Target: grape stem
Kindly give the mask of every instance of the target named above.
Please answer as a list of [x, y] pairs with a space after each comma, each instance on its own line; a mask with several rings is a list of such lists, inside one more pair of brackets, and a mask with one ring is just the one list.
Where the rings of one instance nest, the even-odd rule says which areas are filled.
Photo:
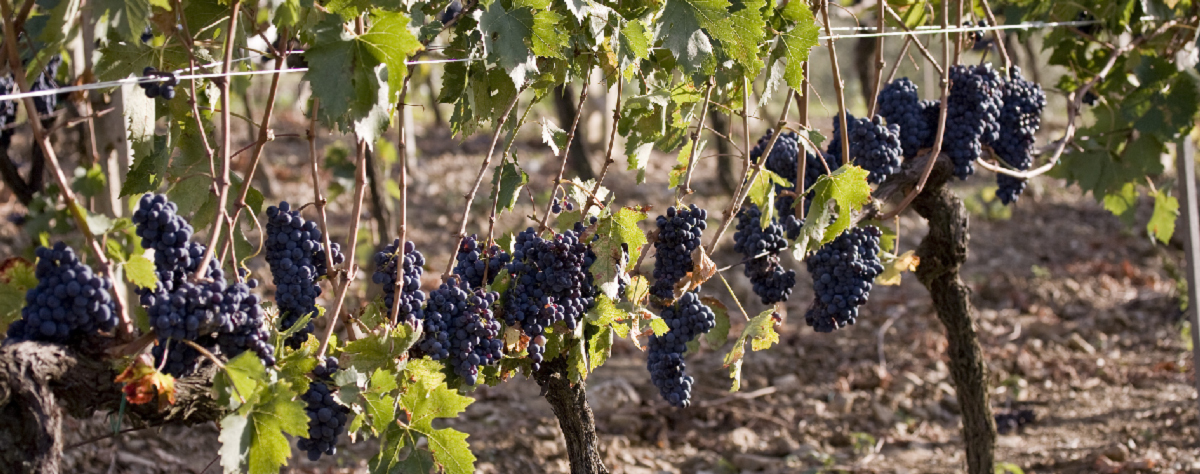
[[[353, 219], [347, 239], [346, 270], [335, 284], [336, 297], [332, 312], [324, 335], [321, 340], [317, 353], [318, 360], [324, 358], [330, 338], [335, 330], [348, 290], [356, 274], [356, 253], [358, 241], [357, 234], [359, 227], [366, 186], [366, 172], [364, 164], [367, 144], [364, 140], [358, 139], [356, 165], [356, 176], [354, 202], [352, 211]], [[331, 255], [333, 250], [329, 247], [325, 254]], [[400, 248], [402, 254], [403, 247]]]
[[[1003, 31], [999, 29], [996, 29], [991, 32], [994, 34], [995, 42], [1003, 60], [1005, 73], [1009, 71], [1012, 65], [1011, 59], [1007, 51], [1005, 44]], [[990, 25], [997, 25], [997, 24], [994, 14], [991, 10], [987, 0], [982, 0], [982, 5], [986, 15], [987, 20]]]
[[[903, 199], [901, 203], [896, 208], [881, 216], [880, 220], [888, 220], [898, 215], [911, 204], [914, 199], [921, 193], [938, 159], [943, 142], [947, 116], [947, 108], [950, 82], [949, 77], [950, 53], [950, 46], [949, 33], [943, 33], [943, 61], [947, 63], [947, 67], [941, 70], [941, 85], [942, 89], [939, 110], [938, 126], [935, 138], [935, 142], [930, 152], [924, 157], [927, 161], [917, 184]], [[948, 29], [949, 2], [943, 2], [942, 29]], [[956, 52], [960, 47], [960, 41], [955, 41]], [[961, 31], [957, 36], [962, 36]], [[961, 13], [958, 19], [961, 20]]]
[[[409, 65], [398, 101], [398, 117], [399, 191], [399, 231], [398, 236], [399, 242], [394, 289], [393, 305], [390, 311], [389, 319], [393, 328], [398, 324], [398, 316], [401, 297], [403, 290], [404, 271], [403, 264], [404, 250], [407, 234], [407, 119], [403, 109], [405, 102], [411, 77], [414, 67]], [[348, 333], [354, 333], [351, 328]]]
[[829, 0], [823, 0], [820, 6], [826, 34], [829, 38], [826, 43], [831, 63], [838, 108], [840, 128], [842, 137], [841, 142], [841, 163], [850, 165], [848, 120], [844, 94], [844, 84], [840, 72], [838, 59], [836, 55], [835, 42], [831, 29], [828, 11]]
[[[884, 58], [884, 34], [886, 16], [885, 11], [887, 6], [887, 2], [883, 0], [878, 0], [877, 24], [880, 35], [877, 39], [876, 52], [876, 63], [875, 78], [870, 99], [870, 104], [868, 118], [872, 117], [877, 113], [878, 99], [878, 95], [882, 84], [883, 70], [886, 64]], [[903, 57], [903, 49], [901, 57]]]
[[553, 207], [553, 201], [557, 197], [562, 183], [569, 154], [569, 150], [574, 140], [579, 122], [582, 114], [582, 109], [585, 104], [590, 84], [590, 74], [591, 68], [589, 59], [588, 68], [589, 73], [585, 78], [579, 98], [573, 121], [569, 130], [566, 143], [559, 153], [560, 166], [550, 198], [546, 204], [546, 209], [541, 220], [539, 230], [539, 234], [545, 232], [548, 228], [549, 217]]
[[[783, 100], [784, 107], [776, 123], [776, 131], [761, 154], [762, 158], [752, 165], [752, 174], [748, 180], [743, 180], [726, 210], [717, 232], [711, 240], [707, 252], [711, 256], [715, 251], [721, 238], [731, 223], [738, 209], [749, 193], [749, 183], [753, 183], [761, 173], [766, 160], [783, 131], [795, 91], [789, 87], [787, 97]], [[750, 162], [749, 154], [751, 150], [747, 148], [744, 160]], [[748, 95], [743, 97], [743, 103], [748, 102]]]
[[492, 138], [488, 153], [483, 161], [475, 179], [472, 189], [464, 197], [465, 203], [455, 245], [450, 253], [449, 261], [443, 274], [443, 280], [448, 279], [452, 272], [456, 258], [457, 250], [461, 245], [466, 236], [466, 228], [472, 203], [485, 173], [490, 165], [498, 142], [510, 114], [516, 105], [521, 93], [526, 90], [527, 84], [520, 86], [503, 113], [497, 121], [496, 128]]
[[[912, 35], [905, 35], [905, 37], [911, 40], [918, 48], [921, 53], [936, 70], [939, 74], [943, 74], [943, 68], [926, 47]], [[902, 28], [909, 33], [914, 33], [892, 8], [884, 2], [886, 6], [886, 10], [899, 25]], [[893, 77], [895, 73], [895, 68], [899, 66], [901, 61], [897, 60], [891, 74]]]
[[[189, 80], [190, 95], [187, 101], [192, 109], [192, 115], [196, 123], [198, 132], [208, 158], [211, 176], [216, 176], [214, 157], [215, 152], [210, 145], [205, 124], [202, 119], [197, 101], [196, 80]], [[177, 36], [188, 56], [189, 66], [189, 71], [195, 71], [198, 64], [194, 55], [193, 46], [194, 44], [187, 21], [186, 15], [180, 15], [178, 19], [181, 30], [176, 30]], [[176, 11], [183, 11], [182, 0], [174, 0]]]
[[334, 266], [331, 243], [331, 238], [328, 230], [326, 209], [327, 201], [324, 197], [320, 183], [319, 171], [317, 163], [316, 136], [318, 125], [319, 98], [313, 97], [310, 122], [306, 135], [309, 145], [310, 168], [314, 187], [314, 202], [318, 215], [318, 221], [323, 237], [323, 243], [326, 250], [326, 261], [327, 275], [331, 282], [336, 281], [337, 270]]
[[682, 186], [677, 186], [676, 201], [676, 205], [682, 205], [682, 198], [695, 192], [690, 185], [692, 174], [695, 166], [696, 156], [700, 147], [699, 141], [702, 128], [706, 120], [714, 81], [710, 79], [706, 86], [704, 100], [699, 115], [699, 119], [691, 137], [692, 143]]
[[[92, 232], [86, 220], [85, 210], [79, 203], [63, 170], [47, 134], [43, 128], [33, 98], [25, 97], [23, 101], [35, 139], [46, 160], [50, 164], [52, 173], [59, 186], [61, 195], [97, 261], [102, 274], [115, 284], [113, 266], [107, 257], [103, 247]], [[5, 46], [10, 71], [21, 92], [28, 92], [30, 87], [17, 50], [17, 38], [12, 7], [9, 0], [0, 0], [0, 11], [3, 15]], [[121, 291], [113, 291], [112, 295], [116, 312], [119, 318], [118, 335], [120, 339], [125, 340], [132, 338], [135, 331], [131, 320], [125, 309], [125, 298]]]
[[[623, 87], [623, 82], [618, 78], [617, 82], [616, 99], [612, 117], [612, 126], [605, 158], [600, 174], [591, 192], [594, 197], [599, 191], [610, 167], [616, 161], [613, 157], [613, 152], [618, 125], [620, 118], [621, 102]], [[590, 201], [583, 206], [582, 215], [585, 219], [593, 203]]]
[[[226, 78], [218, 82], [221, 93], [222, 166], [221, 175], [215, 175], [217, 191], [217, 200], [216, 204], [219, 215], [214, 219], [211, 227], [209, 240], [204, 253], [192, 278], [198, 280], [204, 277], [209, 265], [213, 258], [220, 236], [223, 221], [222, 217], [228, 217], [226, 206], [231, 179], [231, 153], [230, 80]], [[226, 37], [222, 70], [222, 74], [228, 74], [231, 69], [233, 45], [235, 41], [237, 20], [241, 5], [241, 1], [235, 1], [232, 6]], [[210, 154], [210, 163], [214, 160]], [[248, 187], [248, 183], [244, 183], [244, 187]]]
[[[253, 152], [244, 172], [242, 190], [236, 202], [232, 220], [232, 226], [236, 224], [242, 210], [247, 207], [246, 199], [251, 189], [251, 183], [253, 179], [261, 158], [263, 150], [267, 142], [274, 140], [275, 136], [273, 130], [269, 127], [273, 112], [281, 75], [280, 71], [284, 68], [288, 49], [284, 46], [275, 56], [275, 63], [274, 68], [276, 72], [273, 74], [265, 108], [263, 112], [257, 140], [246, 147], [253, 147]], [[289, 38], [286, 28], [280, 30], [281, 44], [286, 44]]]

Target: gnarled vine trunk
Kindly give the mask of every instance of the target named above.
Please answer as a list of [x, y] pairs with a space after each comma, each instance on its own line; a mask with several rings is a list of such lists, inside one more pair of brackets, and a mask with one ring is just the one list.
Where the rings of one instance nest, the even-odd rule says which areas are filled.
[[993, 472], [996, 429], [989, 401], [986, 365], [974, 326], [969, 298], [970, 290], [959, 277], [959, 271], [967, 256], [968, 232], [968, 215], [963, 203], [946, 186], [948, 170], [941, 166], [938, 177], [931, 176], [927, 188], [911, 203], [916, 212], [928, 221], [929, 230], [916, 252], [921, 261], [915, 275], [929, 291], [938, 317], [946, 328], [950, 371], [955, 385], [957, 400], [961, 410], [968, 469], [969, 474], [989, 474]]
[[[33, 342], [24, 342], [0, 347], [0, 471], [27, 474], [59, 474], [63, 446], [61, 429], [63, 414], [83, 419], [100, 410], [114, 411], [120, 408], [122, 392], [113, 380], [117, 375], [108, 362], [99, 357], [79, 356], [61, 345]], [[214, 374], [210, 366], [195, 376], [176, 381], [176, 403], [159, 412], [154, 404], [126, 406], [125, 411], [130, 424], [136, 427], [175, 422], [190, 424], [216, 420], [221, 414], [220, 408], [211, 397], [208, 382]]]
[[572, 474], [609, 474], [608, 469], [604, 466], [598, 450], [598, 439], [594, 417], [586, 398], [585, 382], [571, 385], [564, 356], [544, 364], [535, 376], [560, 424], [560, 428], [564, 435]]

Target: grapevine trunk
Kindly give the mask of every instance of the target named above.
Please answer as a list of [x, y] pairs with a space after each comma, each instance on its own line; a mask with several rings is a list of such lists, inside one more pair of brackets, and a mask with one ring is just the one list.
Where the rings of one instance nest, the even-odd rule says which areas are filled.
[[545, 398], [550, 404], [564, 435], [572, 474], [609, 474], [609, 470], [605, 467], [599, 454], [595, 420], [586, 398], [585, 382], [571, 384], [567, 372], [566, 361], [562, 356], [544, 365], [537, 374], [537, 380], [543, 389]]
[[973, 323], [969, 289], [959, 277], [959, 271], [967, 256], [968, 230], [968, 215], [963, 203], [945, 185], [948, 170], [943, 166], [935, 170], [941, 179], [930, 176], [930, 186], [912, 202], [913, 208], [929, 222], [929, 232], [922, 241], [917, 251], [920, 261], [916, 274], [918, 278], [931, 294], [934, 307], [947, 332], [950, 371], [955, 384], [957, 399], [961, 411], [969, 474], [988, 474], [993, 473], [996, 429], [989, 402], [986, 365]]

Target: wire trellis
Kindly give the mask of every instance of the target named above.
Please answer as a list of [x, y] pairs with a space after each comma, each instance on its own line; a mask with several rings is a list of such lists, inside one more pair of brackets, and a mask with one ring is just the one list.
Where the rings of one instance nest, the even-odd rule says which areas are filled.
[[[945, 28], [933, 26], [919, 26], [910, 31], [902, 29], [880, 32], [877, 27], [860, 26], [856, 27], [832, 27], [832, 31], [869, 31], [865, 33], [822, 35], [818, 36], [818, 40], [865, 38], [872, 38], [890, 36], [913, 36], [937, 34], [967, 32], [1022, 29], [1036, 29], [1085, 26], [1101, 23], [1097, 20], [1081, 20], [1077, 21], [1049, 22], [1038, 21], [1003, 25], [966, 26]], [[111, 88], [131, 84], [143, 84], [169, 81], [171, 76], [150, 76], [148, 77], [132, 77], [116, 80], [19, 93], [15, 93], [0, 95], [0, 101], [14, 100], [67, 93]], [[216, 62], [189, 68], [178, 69], [172, 73], [177, 80], [206, 79], [224, 77], [298, 73], [308, 72], [309, 68], [268, 69], [219, 73], [179, 74], [181, 73], [221, 66], [223, 62]], [[408, 65], [437, 64], [478, 61], [484, 58], [462, 58], [458, 59], [439, 59], [412, 61], [404, 63]], [[262, 53], [233, 60], [239, 62], [264, 57]], [[303, 53], [303, 51], [290, 51], [289, 53]], [[1142, 21], [1154, 18], [1148, 17]]]

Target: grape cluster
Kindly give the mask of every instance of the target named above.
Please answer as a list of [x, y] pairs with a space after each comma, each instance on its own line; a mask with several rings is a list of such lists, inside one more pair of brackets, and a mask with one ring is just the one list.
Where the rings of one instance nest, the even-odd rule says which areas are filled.
[[872, 183], [880, 183], [888, 176], [900, 171], [902, 150], [899, 134], [899, 126], [894, 124], [884, 126], [881, 117], [877, 115], [872, 120], [862, 119], [857, 119], [854, 126], [849, 126], [850, 155], [856, 164], [869, 171], [868, 181]]
[[[205, 246], [190, 241], [194, 229], [177, 213], [178, 206], [162, 195], [147, 194], [142, 196], [132, 218], [144, 249], [154, 249], [154, 260], [158, 282], [155, 288], [139, 290], [140, 302], [146, 310], [149, 323], [156, 331], [163, 350], [169, 340], [189, 340], [221, 352], [231, 358], [251, 349], [268, 365], [274, 365], [274, 347], [269, 343], [270, 333], [258, 297], [249, 292], [258, 282], [252, 279], [244, 283], [227, 284], [223, 271], [216, 260], [210, 260], [204, 279], [192, 282], [189, 275], [196, 271], [205, 250]], [[194, 365], [181, 358], [179, 375]]]
[[858, 307], [866, 302], [874, 280], [883, 270], [879, 257], [879, 239], [882, 233], [874, 226], [850, 229], [819, 249], [807, 259], [807, 268], [813, 278], [814, 302], [805, 315], [806, 322], [818, 332], [829, 332], [854, 323], [858, 315]]
[[[311, 314], [315, 317], [317, 313], [316, 299], [323, 292], [316, 279], [328, 273], [328, 267], [322, 232], [316, 222], [307, 220], [296, 210], [292, 210], [289, 202], [283, 201], [277, 206], [268, 206], [267, 213], [265, 248], [265, 257], [271, 270], [273, 281], [276, 286], [275, 300], [280, 312], [282, 329], [289, 329], [302, 317]], [[299, 348], [315, 328], [311, 319], [305, 327], [288, 338], [284, 344], [294, 349]], [[334, 263], [339, 265], [344, 259], [336, 244], [331, 244]]]
[[[18, 104], [16, 100], [0, 101], [0, 151], [6, 151], [11, 143], [11, 138], [16, 130], [7, 126], [16, 122], [18, 113]], [[11, 94], [18, 89], [11, 75], [0, 76], [0, 94], [5, 95]]]
[[936, 119], [932, 122], [928, 121], [924, 111], [928, 109], [928, 105], [921, 102], [917, 86], [906, 77], [892, 81], [880, 90], [877, 100], [879, 114], [886, 119], [888, 124], [893, 124], [899, 126], [900, 140], [905, 158], [913, 158], [922, 147], [932, 146], [925, 144], [936, 131]]
[[146, 82], [139, 82], [138, 85], [144, 90], [147, 97], [152, 99], [157, 97], [161, 97], [166, 100], [170, 100], [174, 98], [176, 93], [175, 88], [179, 82], [178, 76], [173, 73], [165, 71], [159, 71], [150, 65], [143, 69], [143, 76], [147, 78], [166, 78], [166, 81]]
[[569, 212], [574, 210], [574, 204], [566, 200], [561, 200], [557, 197], [552, 200], [551, 209], [552, 213], [557, 214], [561, 213], [565, 210]]
[[971, 66], [953, 65], [949, 73], [951, 83], [947, 106], [947, 120], [942, 148], [950, 158], [954, 166], [954, 174], [964, 180], [974, 172], [973, 162], [982, 155], [981, 144], [992, 142], [998, 138], [1002, 85], [996, 72], [988, 65]]
[[502, 356], [502, 340], [500, 336], [500, 324], [494, 317], [491, 307], [499, 297], [498, 293], [485, 291], [481, 288], [470, 288], [463, 280], [453, 278], [430, 293], [430, 301], [425, 309], [424, 330], [419, 346], [420, 350], [435, 360], [449, 359], [449, 366], [470, 385], [475, 385], [479, 374], [478, 366], [495, 364]]
[[557, 322], [563, 322], [568, 330], [574, 330], [594, 301], [594, 290], [588, 269], [595, 259], [587, 245], [579, 241], [579, 233], [569, 229], [548, 239], [540, 238], [532, 227], [517, 235], [512, 261], [506, 267], [513, 280], [506, 294], [503, 312], [507, 326], [514, 326], [518, 324], [531, 341], [527, 349], [535, 371], [544, 359], [544, 331]]
[[[346, 431], [348, 416], [351, 412], [350, 408], [337, 401], [324, 379], [310, 382], [308, 390], [300, 398], [306, 402], [306, 413], [309, 419], [308, 436], [298, 440], [297, 445], [300, 449], [305, 451], [309, 460], [318, 461], [322, 455], [336, 455], [337, 438]], [[336, 371], [336, 367], [328, 372]]]
[[668, 208], [665, 215], [656, 217], [658, 236], [654, 244], [656, 254], [653, 274], [655, 281], [650, 290], [650, 294], [658, 298], [669, 301], [674, 298], [674, 288], [677, 282], [693, 270], [692, 252], [701, 245], [702, 235], [707, 226], [707, 211], [692, 204], [687, 208], [677, 208], [673, 206]]
[[[420, 290], [420, 286], [425, 260], [421, 252], [415, 250], [415, 244], [410, 241], [403, 245], [404, 255], [402, 259], [403, 278], [397, 320], [413, 323], [424, 318], [422, 308], [426, 300], [426, 293]], [[383, 250], [376, 253], [374, 258], [376, 266], [372, 281], [383, 286], [385, 307], [389, 315], [395, 302], [395, 298], [398, 252], [400, 245], [399, 239], [395, 239], [392, 243], [386, 246]]]
[[[60, 55], [54, 55], [49, 60], [42, 73], [38, 75], [34, 82], [30, 86], [30, 91], [33, 92], [58, 89], [59, 85], [56, 79], [57, 72], [61, 64], [62, 60]], [[59, 96], [55, 94], [46, 95], [33, 97], [34, 106], [37, 112], [42, 119], [43, 127], [53, 122], [53, 118], [47, 118], [57, 109]], [[34, 150], [40, 150], [40, 147], [34, 147]]]
[[787, 248], [788, 244], [784, 236], [784, 226], [773, 220], [764, 228], [760, 225], [762, 215], [760, 210], [756, 205], [752, 204], [739, 212], [737, 229], [734, 235], [735, 244], [734, 249], [743, 255], [745, 262], [744, 275], [750, 279], [755, 294], [759, 296], [763, 304], [772, 304], [787, 300], [796, 282], [795, 270], [784, 270], [779, 261], [779, 254]]
[[[841, 143], [842, 137], [840, 116], [833, 117], [833, 132], [830, 140], [826, 148], [826, 153], [832, 155], [841, 157]], [[858, 123], [858, 119], [851, 114], [847, 114], [847, 127], [852, 135]], [[854, 143], [851, 140], [851, 145]]]
[[[143, 295], [158, 291], [171, 292], [192, 273], [196, 270], [205, 251], [204, 245], [190, 241], [194, 231], [191, 225], [179, 214], [177, 204], [169, 201], [165, 195], [157, 194], [144, 194], [131, 218], [136, 227], [136, 233], [141, 239], [141, 247], [154, 250], [154, 260], [159, 286], [157, 290], [141, 290]], [[206, 274], [206, 278], [214, 278], [223, 273], [215, 261], [211, 261]]]
[[[982, 30], [974, 30], [966, 33], [967, 38], [972, 41], [973, 49], [977, 49], [981, 48], [985, 38], [985, 32]], [[984, 28], [988, 26], [987, 22], [985, 20], [981, 20], [974, 24], [969, 21], [965, 21], [962, 26], [964, 28], [970, 28], [975, 27]]]
[[35, 269], [38, 284], [26, 292], [20, 320], [14, 322], [8, 327], [7, 338], [13, 341], [31, 340], [53, 342], [62, 342], [101, 331], [110, 332], [115, 327], [117, 315], [111, 293], [112, 285], [111, 281], [93, 273], [92, 269], [81, 262], [73, 250], [59, 241], [51, 248], [39, 247], [35, 252], [38, 259]]
[[463, 278], [471, 288], [477, 288], [492, 284], [496, 276], [510, 260], [511, 256], [496, 245], [491, 245], [485, 252], [474, 234], [463, 239], [456, 255], [456, 265], [453, 269], [453, 273]]
[[[1003, 87], [1003, 106], [999, 117], [1000, 129], [998, 139], [989, 144], [998, 158], [1010, 166], [1018, 170], [1027, 170], [1033, 163], [1032, 149], [1036, 133], [1040, 126], [1042, 112], [1047, 104], [1044, 92], [1038, 84], [1025, 80], [1021, 75], [1020, 69], [1014, 66], [1010, 71], [1010, 79]], [[1026, 185], [1025, 180], [1002, 174], [997, 174], [998, 189], [996, 195], [1005, 205], [1015, 202]]]
[[661, 316], [670, 329], [662, 338], [653, 334], [649, 337], [647, 366], [651, 380], [659, 390], [662, 397], [670, 404], [677, 407], [686, 407], [690, 405], [690, 393], [694, 380], [686, 374], [684, 356], [687, 349], [686, 344], [699, 335], [710, 331], [715, 325], [715, 315], [712, 310], [701, 302], [699, 296], [694, 292], [687, 292], [673, 305], [662, 310]]
[[[794, 132], [785, 132], [780, 135], [772, 149], [764, 164], [767, 169], [794, 183], [796, 178], [797, 166], [797, 160], [800, 148], [798, 135]], [[750, 158], [756, 163], [761, 157], [775, 132], [769, 128], [766, 133], [760, 138], [750, 154]]]
[[339, 370], [339, 363], [337, 357], [327, 356], [325, 358], [319, 359], [317, 364], [314, 368], [312, 372], [313, 377], [318, 381], [331, 382], [333, 374]]

